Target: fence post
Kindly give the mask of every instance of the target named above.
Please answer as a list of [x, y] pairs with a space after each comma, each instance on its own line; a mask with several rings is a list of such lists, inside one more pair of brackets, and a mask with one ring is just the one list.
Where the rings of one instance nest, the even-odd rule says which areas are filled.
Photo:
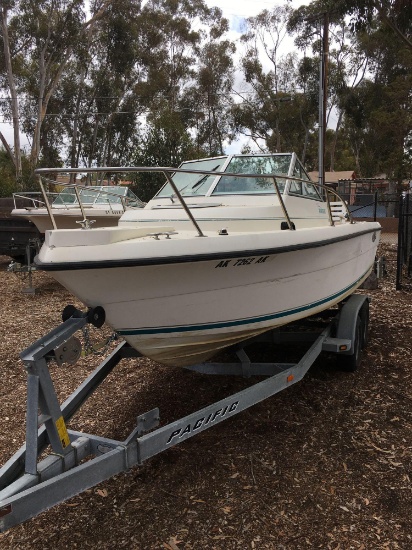
[[402, 287], [401, 281], [401, 277], [403, 265], [403, 197], [401, 196], [399, 200], [399, 211], [398, 234], [397, 260], [396, 286], [396, 290], [400, 290]]
[[411, 267], [411, 241], [410, 218], [410, 195], [408, 192], [405, 197], [405, 201], [404, 216], [405, 220], [404, 227], [404, 261], [406, 265], [407, 263], [408, 269], [408, 277], [410, 277]]
[[374, 196], [374, 219], [375, 223], [377, 219], [377, 207], [378, 197], [378, 193], [379, 192], [375, 191]]

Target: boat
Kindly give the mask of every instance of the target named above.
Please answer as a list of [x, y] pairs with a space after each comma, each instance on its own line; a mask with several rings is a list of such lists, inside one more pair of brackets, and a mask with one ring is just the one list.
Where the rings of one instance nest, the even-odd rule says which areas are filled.
[[[60, 183], [62, 190], [56, 193], [48, 193], [44, 195], [40, 192], [13, 193], [14, 207], [11, 213], [16, 218], [31, 220], [41, 234], [55, 226], [61, 229], [69, 229], [76, 228], [86, 220], [98, 227], [115, 226], [123, 213], [128, 209], [142, 208], [144, 204], [127, 186], [105, 185], [92, 185], [88, 186], [76, 185], [64, 185]], [[18, 203], [23, 199], [27, 202], [22, 208]]]
[[[19, 262], [23, 262], [27, 260], [28, 246], [35, 243], [40, 237], [40, 233], [33, 223], [26, 219], [21, 218], [19, 219], [12, 218], [11, 213], [14, 203], [13, 198], [0, 198], [0, 255], [8, 256], [14, 260]], [[22, 207], [25, 205], [23, 200], [17, 203]]]
[[[81, 229], [57, 229], [46, 231], [44, 244], [35, 260], [38, 269], [46, 270], [89, 308], [102, 307], [108, 324], [142, 355], [165, 365], [183, 367], [206, 361], [223, 349], [272, 329], [315, 314], [341, 302], [355, 291], [369, 275], [373, 267], [381, 228], [378, 222], [354, 222], [344, 201], [333, 190], [311, 181], [295, 153], [282, 154], [228, 155], [185, 162], [177, 169], [160, 167], [103, 167], [90, 170], [116, 172], [163, 172], [166, 184], [142, 209], [124, 211], [116, 227]], [[37, 169], [39, 175], [60, 169]]]

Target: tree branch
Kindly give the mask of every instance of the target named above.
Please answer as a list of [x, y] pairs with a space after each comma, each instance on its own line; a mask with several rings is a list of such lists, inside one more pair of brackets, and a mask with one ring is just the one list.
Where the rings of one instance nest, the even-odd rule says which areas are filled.
[[412, 43], [407, 37], [397, 26], [384, 11], [383, 8], [376, 3], [376, 7], [380, 17], [408, 46], [408, 47], [412, 49]]
[[0, 130], [0, 139], [3, 145], [11, 159], [15, 167], [16, 167], [16, 159], [14, 154], [2, 132]]

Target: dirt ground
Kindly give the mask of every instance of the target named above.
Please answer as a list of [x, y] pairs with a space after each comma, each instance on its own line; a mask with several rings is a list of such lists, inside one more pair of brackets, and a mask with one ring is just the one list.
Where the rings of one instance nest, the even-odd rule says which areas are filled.
[[[126, 548], [139, 550], [240, 549], [276, 549], [387, 550], [412, 548], [412, 360], [412, 292], [395, 290], [393, 264], [388, 262], [388, 276], [380, 281], [378, 290], [367, 291], [372, 296], [370, 342], [357, 373], [340, 373], [330, 355], [318, 359], [302, 382], [129, 471], [115, 477], [17, 527], [0, 535], [0, 549]], [[158, 405], [162, 423], [169, 422], [251, 384], [251, 380], [207, 376], [160, 366], [146, 359], [129, 359], [122, 362], [70, 423], [71, 428], [123, 440], [135, 425], [136, 416]], [[0, 320], [0, 465], [4, 463], [24, 442], [26, 382], [24, 368], [18, 357], [19, 352], [58, 324], [62, 308], [74, 299], [46, 274], [34, 274], [35, 296], [21, 293], [26, 283], [5, 270], [10, 260], [0, 256], [1, 313]], [[52, 362], [49, 366], [61, 400], [65, 399], [101, 360], [92, 355], [71, 366], [59, 367]]]

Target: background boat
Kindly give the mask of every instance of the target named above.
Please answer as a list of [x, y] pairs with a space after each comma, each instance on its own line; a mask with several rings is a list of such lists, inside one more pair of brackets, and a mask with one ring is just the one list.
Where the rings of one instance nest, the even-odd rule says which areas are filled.
[[[14, 193], [15, 206], [11, 212], [12, 216], [28, 219], [36, 226], [40, 233], [44, 234], [46, 230], [53, 229], [53, 223], [48, 208], [49, 207], [58, 229], [73, 229], [79, 227], [79, 223], [88, 218], [94, 222], [95, 227], [116, 226], [119, 219], [127, 209], [143, 208], [144, 204], [127, 186], [87, 186], [77, 185], [75, 186], [65, 186], [59, 193], [47, 193], [46, 197], [40, 192]], [[26, 206], [20, 208], [17, 201], [25, 199]]]

